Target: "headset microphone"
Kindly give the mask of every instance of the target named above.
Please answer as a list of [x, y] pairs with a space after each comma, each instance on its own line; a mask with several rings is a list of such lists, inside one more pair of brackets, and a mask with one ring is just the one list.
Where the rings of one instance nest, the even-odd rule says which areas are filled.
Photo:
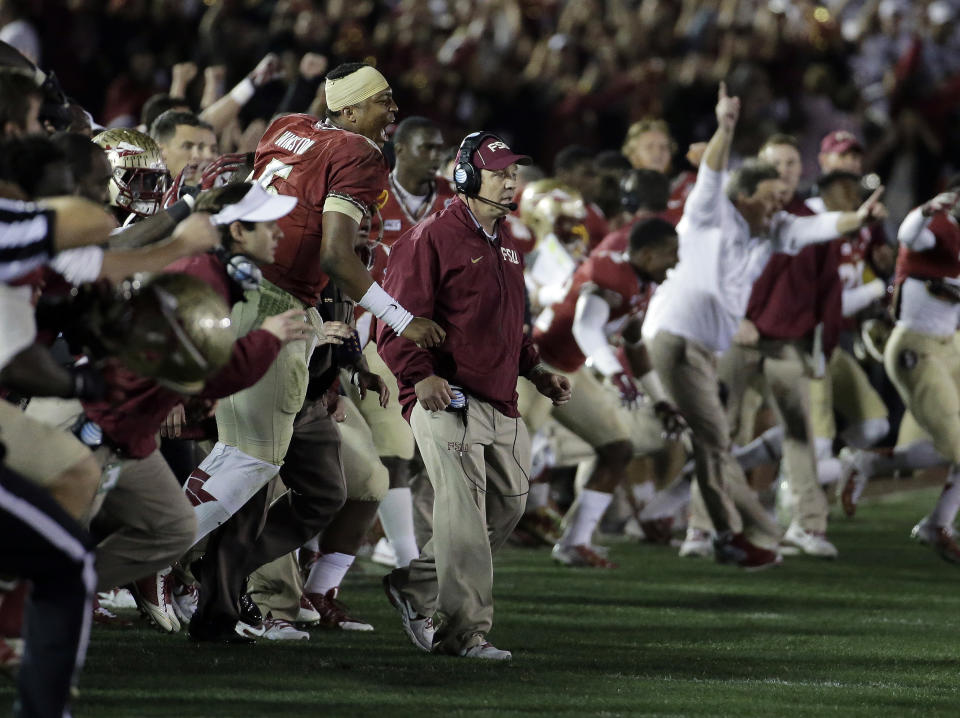
[[478, 196], [474, 196], [470, 198], [496, 207], [511, 212], [518, 210], [518, 204], [514, 202], [504, 203], [500, 203]]

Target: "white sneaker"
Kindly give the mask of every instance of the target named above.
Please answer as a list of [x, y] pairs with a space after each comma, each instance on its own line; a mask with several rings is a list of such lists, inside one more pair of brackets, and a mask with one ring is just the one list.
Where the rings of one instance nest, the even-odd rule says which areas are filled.
[[483, 642], [475, 644], [467, 648], [462, 649], [459, 654], [461, 657], [494, 660], [512, 660], [512, 653], [509, 651], [498, 649], [488, 641]]
[[910, 537], [922, 545], [930, 545], [934, 543], [936, 539], [937, 527], [930, 523], [929, 516], [925, 516], [911, 529]]
[[307, 640], [311, 637], [308, 632], [298, 629], [291, 623], [283, 619], [273, 618], [269, 613], [263, 622], [264, 630], [261, 637], [271, 640]]
[[397, 567], [397, 560], [395, 550], [386, 537], [381, 537], [375, 546], [371, 556], [371, 560], [376, 563], [393, 568]]
[[714, 537], [711, 533], [689, 527], [688, 526], [684, 540], [681, 545], [679, 551], [679, 557], [693, 557], [712, 558], [714, 555], [714, 550], [713, 543]]
[[137, 604], [130, 591], [124, 588], [116, 588], [105, 592], [98, 593], [98, 599], [101, 606], [110, 610], [127, 609], [137, 609]]
[[309, 599], [305, 595], [301, 594], [297, 615], [295, 621], [298, 624], [313, 625], [319, 623], [321, 618], [320, 614]]
[[383, 584], [386, 595], [391, 604], [400, 614], [402, 625], [404, 630], [415, 646], [426, 652], [431, 652], [435, 630], [432, 618], [418, 613], [413, 607], [391, 583], [389, 573], [383, 578]]
[[199, 592], [198, 587], [194, 584], [184, 584], [170, 576], [168, 581], [173, 583], [171, 594], [171, 605], [177, 618], [182, 626], [188, 625], [196, 612], [198, 606]]
[[164, 632], [175, 633], [180, 630], [180, 624], [172, 606], [169, 578], [169, 568], [165, 571], [156, 573], [129, 584], [128, 588], [133, 596], [141, 613], [147, 617], [150, 622]]
[[795, 523], [791, 523], [782, 540], [783, 544], [794, 547], [808, 555], [824, 558], [836, 558], [838, 554], [836, 547], [828, 541], [823, 533], [807, 531]]
[[607, 569], [619, 568], [617, 564], [607, 559], [602, 551], [596, 550], [601, 547], [587, 545], [565, 546], [559, 543], [553, 547], [551, 555], [554, 560], [563, 565], [573, 567], [587, 567]]

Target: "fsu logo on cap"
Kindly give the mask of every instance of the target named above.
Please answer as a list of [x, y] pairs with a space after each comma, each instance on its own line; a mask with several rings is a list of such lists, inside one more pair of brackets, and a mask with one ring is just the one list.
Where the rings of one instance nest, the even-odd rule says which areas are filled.
[[495, 152], [501, 149], [509, 150], [509, 148], [504, 142], [497, 140], [494, 141], [489, 143], [487, 146], [488, 149]]

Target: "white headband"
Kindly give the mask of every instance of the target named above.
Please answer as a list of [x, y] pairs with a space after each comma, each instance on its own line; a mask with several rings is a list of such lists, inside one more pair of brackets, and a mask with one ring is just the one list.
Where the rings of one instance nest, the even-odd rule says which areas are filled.
[[354, 72], [344, 77], [335, 79], [328, 79], [325, 84], [325, 92], [327, 108], [332, 111], [339, 111], [346, 107], [357, 104], [390, 87], [384, 76], [377, 70], [370, 66], [364, 66]]

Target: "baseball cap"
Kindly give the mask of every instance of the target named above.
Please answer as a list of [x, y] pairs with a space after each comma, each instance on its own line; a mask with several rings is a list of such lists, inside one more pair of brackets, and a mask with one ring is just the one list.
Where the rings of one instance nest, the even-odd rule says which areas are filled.
[[863, 152], [863, 147], [853, 133], [845, 130], [836, 130], [826, 135], [821, 141], [820, 150], [821, 153], [835, 153], [842, 154], [851, 151]]
[[235, 221], [252, 222], [265, 222], [279, 219], [290, 213], [297, 204], [297, 197], [269, 193], [261, 184], [254, 182], [240, 201], [227, 205], [216, 214], [211, 217], [211, 222], [216, 225], [228, 225]]
[[494, 170], [501, 170], [515, 163], [528, 166], [532, 161], [529, 156], [515, 154], [500, 138], [488, 135], [474, 152], [471, 158], [471, 163], [479, 169]]

